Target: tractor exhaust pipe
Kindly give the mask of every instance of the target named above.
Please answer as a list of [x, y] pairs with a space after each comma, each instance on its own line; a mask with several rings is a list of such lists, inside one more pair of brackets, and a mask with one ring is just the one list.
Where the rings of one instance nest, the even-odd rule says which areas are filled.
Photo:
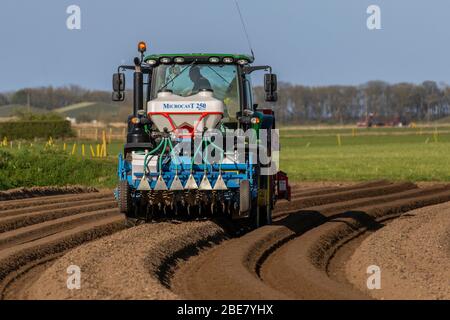
[[134, 61], [135, 66], [135, 70], [133, 76], [133, 115], [129, 119], [128, 126], [127, 143], [134, 143], [149, 142], [149, 135], [145, 133], [143, 125], [139, 123], [134, 123], [130, 122], [132, 117], [138, 117], [139, 112], [143, 109], [143, 74], [141, 68], [141, 61], [139, 58], [135, 58]]
[[139, 58], [135, 58], [134, 60], [135, 66], [135, 71], [133, 75], [134, 76], [133, 89], [134, 94], [133, 105], [133, 116], [137, 116], [139, 110], [143, 110], [143, 74], [141, 70], [141, 66], [140, 65], [141, 63]]
[[134, 87], [133, 92], [134, 90], [133, 109], [133, 115], [136, 116], [138, 115], [138, 111], [143, 109], [143, 75], [141, 71], [135, 71], [134, 74]]

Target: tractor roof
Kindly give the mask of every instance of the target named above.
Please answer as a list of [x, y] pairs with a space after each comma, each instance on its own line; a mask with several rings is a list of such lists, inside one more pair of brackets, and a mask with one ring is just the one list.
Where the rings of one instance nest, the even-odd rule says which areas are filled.
[[177, 54], [155, 54], [147, 55], [144, 59], [144, 61], [151, 60], [159, 60], [160, 58], [167, 57], [171, 58], [182, 57], [188, 62], [197, 59], [200, 61], [208, 61], [209, 58], [214, 57], [222, 58], [227, 57], [231, 57], [235, 61], [239, 60], [244, 59], [251, 63], [254, 61], [254, 58], [251, 56], [243, 54], [236, 54], [216, 53], [181, 53]]

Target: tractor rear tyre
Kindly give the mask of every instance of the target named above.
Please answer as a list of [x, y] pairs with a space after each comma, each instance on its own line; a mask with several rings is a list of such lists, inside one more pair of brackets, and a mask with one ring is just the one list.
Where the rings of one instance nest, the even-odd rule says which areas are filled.
[[240, 199], [239, 214], [241, 217], [245, 217], [249, 215], [251, 210], [251, 199], [250, 188], [250, 184], [248, 180], [241, 180], [240, 183]]

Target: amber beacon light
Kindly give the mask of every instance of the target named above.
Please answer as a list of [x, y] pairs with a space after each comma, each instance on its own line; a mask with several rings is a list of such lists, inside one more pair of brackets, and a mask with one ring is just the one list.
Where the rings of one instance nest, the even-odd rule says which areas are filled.
[[140, 43], [139, 41], [138, 47], [138, 51], [142, 53], [144, 53], [146, 51], [147, 47], [145, 42], [141, 41]]

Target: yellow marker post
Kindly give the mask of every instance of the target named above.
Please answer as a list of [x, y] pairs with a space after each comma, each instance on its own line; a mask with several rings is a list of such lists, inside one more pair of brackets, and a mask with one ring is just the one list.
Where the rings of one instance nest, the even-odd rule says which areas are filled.
[[354, 128], [352, 128], [352, 136], [355, 137], [356, 135], [356, 129]]
[[85, 155], [85, 146], [86, 145], [82, 144], [82, 149], [81, 147], [82, 153], [83, 158]]
[[107, 156], [107, 152], [106, 148], [107, 150], [106, 132], [104, 129], [102, 132], [102, 145], [101, 149], [102, 153], [102, 157], [106, 157]]
[[341, 146], [341, 135], [339, 134], [337, 134], [337, 142], [338, 146]]
[[97, 150], [96, 155], [98, 157], [100, 157], [100, 144], [97, 144], [96, 147], [96, 152]]
[[74, 155], [76, 150], [76, 144], [75, 142], [72, 148], [71, 155]]
[[90, 149], [92, 157], [95, 157], [95, 153], [93, 148], [91, 144], [90, 147]]
[[63, 145], [63, 149], [65, 152], [67, 148], [67, 144], [65, 142]]

